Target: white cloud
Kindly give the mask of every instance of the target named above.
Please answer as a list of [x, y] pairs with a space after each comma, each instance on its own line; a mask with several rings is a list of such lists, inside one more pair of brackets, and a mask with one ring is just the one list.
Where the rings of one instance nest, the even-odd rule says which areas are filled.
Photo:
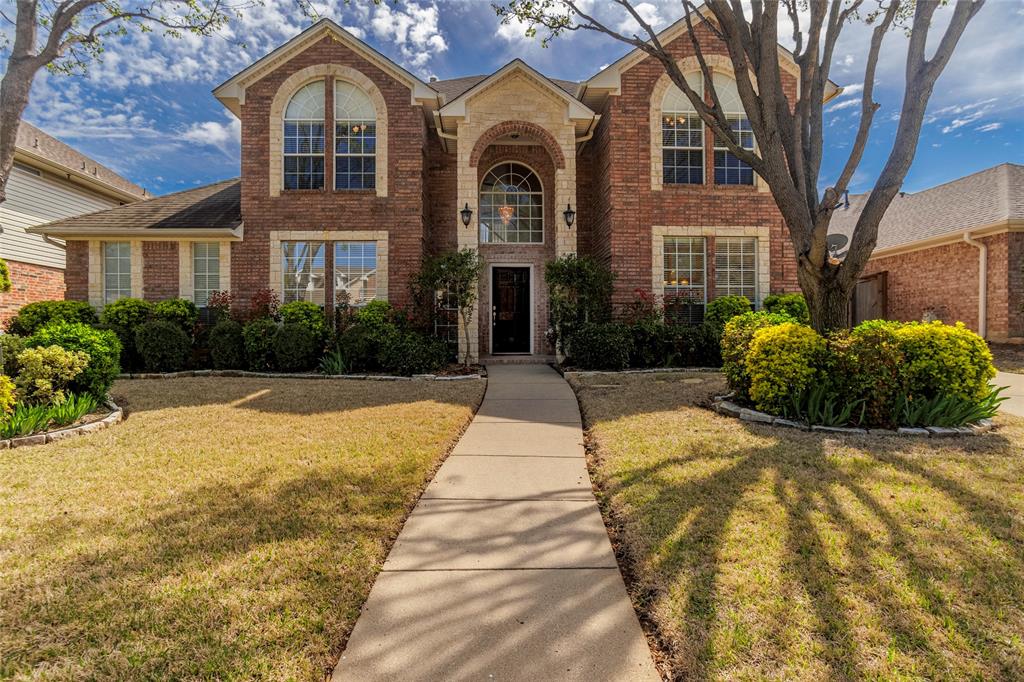
[[862, 101], [857, 98], [847, 99], [841, 100], [829, 107], [828, 111], [832, 112], [849, 108], [859, 105]]
[[861, 82], [843, 86], [843, 95], [846, 96], [857, 94], [863, 91], [864, 87], [864, 83]]
[[226, 120], [222, 122], [214, 121], [207, 121], [194, 123], [182, 133], [181, 138], [189, 142], [216, 147], [226, 153], [232, 152], [240, 142], [241, 129], [240, 120], [230, 113], [226, 111]]
[[376, 7], [371, 23], [371, 27], [375, 36], [383, 40], [393, 43], [399, 48], [404, 62], [413, 69], [422, 70], [435, 55], [445, 52], [448, 48], [447, 42], [439, 29], [439, 12], [436, 4], [420, 5], [413, 3], [393, 7], [387, 3], [382, 3]]
[[957, 129], [977, 121], [985, 114], [981, 111], [976, 111], [959, 118], [955, 118], [947, 125], [942, 128], [942, 133], [947, 134]]
[[[634, 9], [643, 21], [654, 29], [658, 29], [665, 21], [660, 15], [658, 7], [649, 2], [643, 2], [634, 6]], [[627, 12], [626, 16], [620, 23], [617, 28], [620, 32], [627, 34], [642, 34], [646, 38], [646, 34], [642, 30], [639, 23]]]
[[979, 132], [992, 132], [998, 130], [1003, 127], [1001, 122], [994, 122], [980, 126], [975, 129]]

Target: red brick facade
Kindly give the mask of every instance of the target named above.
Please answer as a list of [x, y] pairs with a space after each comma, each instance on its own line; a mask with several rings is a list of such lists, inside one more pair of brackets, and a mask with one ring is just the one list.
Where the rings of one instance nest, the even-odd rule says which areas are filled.
[[0, 326], [15, 315], [20, 306], [37, 301], [63, 299], [65, 294], [65, 281], [64, 272], [59, 269], [15, 261], [6, 261], [9, 267], [12, 286], [10, 292], [0, 293]]
[[144, 265], [143, 272], [143, 296], [146, 300], [155, 301], [178, 297], [179, 293], [179, 246], [178, 242], [160, 241], [143, 241], [142, 246], [142, 253]]

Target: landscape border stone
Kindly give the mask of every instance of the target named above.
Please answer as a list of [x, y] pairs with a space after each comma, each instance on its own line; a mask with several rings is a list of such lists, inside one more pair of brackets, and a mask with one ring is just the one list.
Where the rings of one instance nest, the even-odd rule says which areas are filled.
[[121, 422], [124, 418], [123, 410], [111, 400], [106, 400], [104, 406], [110, 411], [107, 415], [99, 419], [84, 423], [51, 431], [8, 439], [0, 440], [0, 449], [16, 448], [32, 445], [40, 445], [66, 439], [70, 437], [82, 435], [102, 430]]
[[241, 370], [194, 370], [165, 373], [121, 373], [117, 378], [121, 380], [154, 380], [199, 377], [269, 378], [274, 379], [342, 380], [391, 381], [456, 381], [485, 379], [487, 374], [478, 373], [450, 376], [430, 374], [418, 374], [410, 377], [393, 375], [355, 374], [329, 375], [314, 373], [294, 373], [260, 372]]
[[712, 409], [719, 414], [747, 422], [782, 428], [790, 428], [828, 434], [874, 437], [908, 436], [929, 438], [941, 438], [982, 435], [992, 430], [994, 426], [993, 420], [985, 419], [969, 426], [953, 427], [927, 427], [921, 428], [901, 427], [897, 430], [856, 428], [852, 427], [834, 427], [819, 425], [810, 426], [806, 424], [744, 407], [730, 400], [731, 394], [724, 396], [718, 396], [712, 400]]

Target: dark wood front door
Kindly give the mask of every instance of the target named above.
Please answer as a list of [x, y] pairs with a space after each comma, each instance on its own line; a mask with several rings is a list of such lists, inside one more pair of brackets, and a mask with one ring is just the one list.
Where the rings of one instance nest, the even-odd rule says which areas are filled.
[[492, 271], [492, 353], [529, 353], [531, 328], [530, 323], [530, 269], [525, 267], [495, 267]]

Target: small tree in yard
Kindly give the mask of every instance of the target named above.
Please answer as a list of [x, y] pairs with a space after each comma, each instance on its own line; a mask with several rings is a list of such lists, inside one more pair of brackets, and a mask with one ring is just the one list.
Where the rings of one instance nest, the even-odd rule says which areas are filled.
[[483, 266], [483, 262], [478, 252], [469, 248], [427, 258], [413, 282], [414, 295], [421, 305], [433, 305], [438, 295], [444, 295], [447, 301], [456, 308], [463, 328], [465, 347], [463, 358], [463, 364], [468, 367], [470, 363], [470, 325], [478, 298], [478, 282]]
[[[936, 11], [946, 0], [785, 0], [744, 3], [734, 0], [708, 0], [699, 11], [691, 0], [681, 0], [692, 47], [711, 101], [710, 105], [688, 84], [676, 60], [643, 16], [643, 4], [626, 0], [614, 0], [641, 29], [639, 36], [614, 28], [590, 13], [591, 3], [580, 0], [507, 0], [495, 8], [503, 22], [524, 21], [529, 35], [545, 30], [544, 42], [566, 31], [588, 30], [604, 34], [640, 50], [659, 62], [717, 138], [766, 182], [785, 220], [796, 255], [798, 279], [809, 305], [812, 325], [822, 332], [847, 326], [847, 306], [861, 273], [876, 244], [879, 221], [900, 189], [913, 160], [925, 113], [935, 82], [946, 66], [969, 21], [977, 14], [985, 0], [958, 0], [951, 11], [951, 19], [929, 59], [925, 51]], [[841, 262], [831, 256], [826, 241], [830, 220], [861, 161], [878, 104], [872, 100], [876, 68], [883, 39], [894, 26], [909, 31], [904, 99], [892, 148], [857, 221], [846, 258]], [[867, 55], [859, 125], [848, 159], [838, 177], [819, 195], [818, 187], [823, 150], [823, 108], [835, 46], [846, 24], [862, 18], [874, 26]], [[704, 50], [693, 28], [702, 23], [727, 49], [739, 94], [757, 144], [755, 150], [741, 146], [721, 107]], [[777, 48], [780, 23], [791, 25], [799, 87], [796, 101], [791, 101], [783, 87]]]

